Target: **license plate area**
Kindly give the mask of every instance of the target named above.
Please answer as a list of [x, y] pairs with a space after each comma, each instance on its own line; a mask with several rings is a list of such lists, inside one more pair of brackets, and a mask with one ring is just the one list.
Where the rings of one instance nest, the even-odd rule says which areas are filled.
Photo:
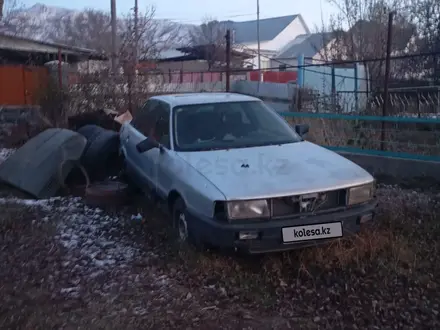
[[282, 228], [282, 235], [284, 243], [291, 243], [304, 241], [324, 239], [343, 237], [342, 222], [331, 222], [333, 223], [328, 223], [287, 227]]

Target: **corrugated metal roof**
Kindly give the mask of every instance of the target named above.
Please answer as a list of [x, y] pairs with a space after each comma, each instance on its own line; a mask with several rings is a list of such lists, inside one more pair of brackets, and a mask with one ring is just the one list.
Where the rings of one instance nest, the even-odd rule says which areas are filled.
[[[268, 41], [274, 39], [282, 31], [294, 20], [299, 16], [297, 15], [287, 15], [289, 16], [276, 17], [272, 18], [260, 19], [260, 41]], [[235, 43], [246, 43], [255, 42], [258, 40], [257, 35], [257, 20], [250, 21], [245, 21], [241, 22], [227, 21], [222, 22], [228, 28], [232, 29], [234, 32]]]
[[174, 58], [184, 56], [188, 54], [175, 49], [167, 49], [169, 50], [164, 50], [159, 53], [158, 58], [159, 59], [163, 59]]
[[68, 54], [87, 57], [90, 59], [105, 60], [105, 56], [99, 54], [93, 50], [60, 44], [46, 42], [25, 38], [9, 35], [5, 33], [0, 33], [0, 49], [27, 52], [31, 53], [35, 52], [40, 53], [52, 53], [56, 54], [60, 48], [63, 54]]
[[281, 59], [292, 58], [296, 58], [302, 54], [306, 57], [312, 57], [324, 48], [332, 38], [332, 33], [314, 33], [316, 34], [300, 35], [296, 38], [284, 48], [276, 58]]

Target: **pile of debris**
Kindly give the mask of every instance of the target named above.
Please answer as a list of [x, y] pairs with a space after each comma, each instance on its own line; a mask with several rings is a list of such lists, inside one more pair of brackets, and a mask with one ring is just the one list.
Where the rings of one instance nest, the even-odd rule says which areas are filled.
[[37, 199], [47, 199], [66, 192], [87, 196], [92, 204], [102, 203], [110, 199], [112, 204], [123, 200], [128, 190], [127, 184], [119, 181], [123, 161], [119, 151], [119, 128], [124, 121], [131, 120], [130, 113], [119, 116], [115, 112], [107, 111], [103, 120], [94, 123], [90, 118], [100, 118], [92, 115], [81, 115], [68, 121], [73, 129], [55, 128], [48, 128], [30, 139], [3, 162], [0, 165], [0, 181]]

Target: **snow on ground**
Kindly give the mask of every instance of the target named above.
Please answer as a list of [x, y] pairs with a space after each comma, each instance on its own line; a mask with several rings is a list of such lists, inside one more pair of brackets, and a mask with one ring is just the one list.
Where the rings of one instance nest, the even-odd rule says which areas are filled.
[[[146, 251], [144, 247], [137, 244], [133, 239], [138, 234], [134, 232], [133, 219], [137, 219], [137, 215], [127, 214], [110, 215], [98, 208], [92, 208], [84, 204], [81, 198], [69, 196], [70, 197], [56, 197], [44, 200], [22, 199], [15, 197], [0, 198], [0, 205], [17, 205], [41, 210], [45, 216], [41, 219], [45, 223], [52, 223], [56, 225], [55, 239], [65, 250], [64, 259], [62, 263], [63, 268], [61, 271], [69, 273], [72, 282], [77, 285], [61, 289], [61, 293], [72, 297], [77, 296], [81, 288], [81, 282], [92, 280], [98, 276], [111, 272], [126, 272], [135, 260], [148, 261], [159, 257], [154, 253]], [[156, 276], [152, 272], [149, 276], [155, 287], [160, 288], [164, 286], [169, 286], [168, 278], [163, 276]], [[0, 163], [9, 157], [15, 151], [12, 149], [0, 149]]]
[[[150, 261], [159, 257], [153, 252], [145, 251], [143, 247], [138, 245], [131, 239], [130, 230], [123, 226], [130, 228], [130, 221], [134, 216], [130, 214], [122, 214], [118, 216], [109, 215], [99, 208], [91, 208], [84, 204], [80, 197], [57, 197], [45, 200], [20, 199], [12, 197], [13, 198], [0, 198], [0, 205], [11, 204], [19, 204], [27, 207], [38, 208], [45, 212], [46, 216], [41, 221], [56, 224], [55, 240], [59, 242], [66, 250], [62, 264], [64, 272], [68, 272], [72, 282], [77, 285], [61, 289], [61, 293], [72, 297], [78, 296], [81, 289], [81, 282], [92, 280], [98, 276], [104, 275], [109, 272], [113, 273], [118, 272], [129, 273], [129, 268], [135, 260]], [[150, 278], [154, 287], [159, 288], [170, 285], [167, 276], [155, 276], [151, 273]], [[131, 228], [131, 234], [135, 231]]]
[[1, 148], [0, 149], [0, 163], [7, 159], [7, 158], [15, 152], [15, 149]]

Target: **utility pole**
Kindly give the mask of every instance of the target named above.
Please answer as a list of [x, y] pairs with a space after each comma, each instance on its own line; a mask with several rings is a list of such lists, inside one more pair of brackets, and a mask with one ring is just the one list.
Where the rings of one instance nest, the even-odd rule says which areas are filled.
[[262, 81], [261, 66], [260, 44], [260, 11], [259, 0], [257, 0], [257, 43], [258, 61], [258, 65], [259, 81]]
[[225, 37], [226, 41], [226, 92], [229, 92], [230, 90], [230, 64], [231, 58], [230, 60], [231, 50], [231, 30], [229, 29], [227, 29]]
[[139, 30], [138, 23], [138, 0], [135, 0], [134, 7], [134, 36], [135, 40], [134, 47], [134, 64], [137, 65], [138, 63], [138, 55], [139, 37], [139, 33], [138, 28]]
[[139, 16], [138, 9], [138, 0], [134, 0], [134, 33], [133, 54], [133, 58], [130, 62], [129, 80], [130, 84], [129, 88], [130, 94], [129, 107], [129, 111], [132, 112], [132, 92], [131, 90], [134, 86], [135, 102], [136, 104], [137, 102], [138, 91], [137, 86], [137, 79], [136, 72], [138, 65], [138, 61], [139, 33], [138, 14]]
[[112, 51], [111, 57], [112, 73], [116, 75], [117, 57], [117, 48], [116, 41], [117, 29], [116, 4], [116, 0], [111, 0], [111, 21]]
[[[383, 117], [387, 116], [388, 98], [388, 92], [389, 82], [390, 70], [391, 52], [392, 40], [393, 26], [394, 12], [389, 12], [388, 27], [387, 45], [386, 54], [385, 73], [384, 82], [384, 87], [383, 104], [382, 115]], [[385, 151], [385, 141], [386, 137], [385, 130], [385, 126], [386, 126], [384, 121], [382, 121], [381, 126], [381, 151]]]

